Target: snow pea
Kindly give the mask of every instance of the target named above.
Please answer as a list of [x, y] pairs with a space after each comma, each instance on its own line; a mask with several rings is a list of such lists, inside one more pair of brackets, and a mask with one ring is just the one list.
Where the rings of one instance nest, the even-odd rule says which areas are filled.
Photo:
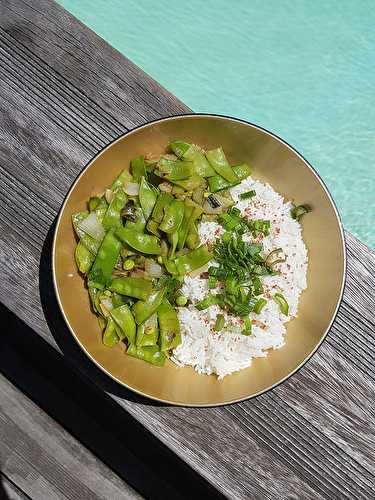
[[133, 307], [133, 312], [137, 325], [141, 324], [148, 319], [151, 315], [155, 313], [162, 301], [165, 293], [165, 289], [163, 288], [153, 292], [149, 296], [145, 301], [138, 301]]
[[154, 346], [138, 348], [133, 344], [130, 344], [127, 350], [127, 354], [131, 356], [142, 360], [157, 366], [163, 366], [165, 362], [166, 357], [164, 353], [160, 352], [160, 351], [158, 346]]
[[107, 346], [108, 347], [112, 347], [119, 342], [119, 338], [116, 332], [115, 324], [114, 320], [110, 317], [109, 317], [104, 331], [102, 340], [103, 344]]
[[195, 173], [203, 177], [209, 177], [214, 176], [216, 172], [211, 166], [207, 160], [202, 149], [198, 146], [194, 144], [189, 144], [179, 140], [176, 140], [170, 144], [170, 149], [181, 159], [185, 160], [192, 161]]
[[170, 243], [171, 247], [169, 253], [169, 258], [172, 259], [174, 258], [179, 238], [178, 231], [175, 231], [175, 232], [168, 234], [167, 233], [168, 242]]
[[79, 223], [83, 220], [88, 216], [88, 211], [79, 212], [72, 215], [72, 221], [74, 229], [77, 235], [80, 239], [80, 242], [94, 255], [96, 255], [99, 249], [101, 242], [100, 240], [97, 240], [83, 231], [79, 226]]
[[121, 243], [110, 230], [105, 236], [102, 242], [90, 272], [88, 282], [88, 286], [103, 289], [111, 283], [113, 270], [117, 262], [121, 248]]
[[147, 173], [146, 172], [146, 166], [143, 155], [141, 155], [136, 158], [132, 160], [131, 161], [131, 172], [133, 177], [133, 181], [137, 183], [139, 183], [140, 182], [142, 177], [146, 177]]
[[161, 234], [161, 233], [159, 230], [159, 225], [155, 220], [151, 219], [147, 222], [146, 227], [148, 231], [149, 232], [160, 238]]
[[151, 281], [142, 278], [124, 277], [113, 279], [110, 286], [110, 290], [126, 296], [137, 298], [145, 301], [151, 292], [152, 288]]
[[216, 172], [227, 180], [228, 182], [233, 183], [237, 182], [237, 178], [232, 168], [228, 162], [223, 151], [222, 147], [212, 150], [206, 152], [206, 157], [210, 164]]
[[193, 162], [195, 173], [203, 177], [209, 177], [214, 176], [216, 172], [211, 166], [204, 154], [201, 148], [191, 143], [182, 156], [184, 160], [189, 160]]
[[98, 316], [98, 320], [99, 326], [102, 331], [103, 333], [105, 329], [107, 324], [107, 320], [101, 316]]
[[169, 144], [170, 149], [172, 150], [174, 154], [180, 158], [182, 158], [191, 146], [190, 144], [180, 140], [176, 140]]
[[136, 346], [139, 347], [144, 347], [156, 345], [158, 340], [159, 335], [157, 319], [157, 315], [155, 312], [151, 317], [142, 324], [138, 325], [137, 329]]
[[99, 290], [97, 288], [93, 287], [88, 287], [88, 290], [90, 298], [92, 308], [94, 312], [100, 313], [98, 309], [96, 304], [96, 300], [98, 293]]
[[97, 215], [99, 221], [102, 222], [108, 208], [108, 204], [105, 198], [103, 196], [100, 200], [100, 201], [95, 210], [95, 212]]
[[199, 175], [194, 173], [190, 178], [183, 180], [170, 180], [172, 183], [183, 188], [186, 191], [192, 191], [196, 189], [201, 186], [204, 186], [206, 183], [204, 179], [204, 178]]
[[157, 222], [160, 223], [162, 220], [164, 215], [164, 211], [167, 206], [172, 202], [174, 198], [173, 197], [170, 193], [162, 192], [158, 195], [158, 197], [152, 213], [152, 219]]
[[132, 179], [132, 175], [130, 173], [128, 169], [123, 169], [119, 175], [116, 178], [112, 184], [110, 188], [113, 192], [116, 192], [119, 188], [123, 188], [127, 186]]
[[175, 308], [167, 301], [169, 300], [163, 300], [157, 311], [160, 331], [160, 350], [163, 352], [168, 350], [173, 349], [178, 346], [181, 342], [181, 338], [180, 327]]
[[176, 265], [174, 262], [165, 256], [163, 256], [163, 264], [165, 267], [168, 273], [172, 274], [173, 275], [177, 275], [178, 273]]
[[136, 232], [124, 227], [120, 227], [115, 233], [118, 238], [125, 243], [126, 243], [131, 247], [140, 252], [146, 254], [150, 254], [159, 255], [161, 252], [161, 248], [159, 240], [156, 236]]
[[112, 297], [112, 303], [114, 308], [115, 308], [119, 307], [127, 302], [127, 299], [120, 294], [116, 293], [113, 293], [111, 299]]
[[189, 231], [186, 240], [186, 245], [189, 249], [193, 250], [197, 248], [198, 247], [200, 243], [200, 239], [198, 231], [195, 223], [192, 223], [189, 228]]
[[159, 227], [159, 229], [168, 234], [176, 232], [179, 228], [182, 222], [184, 214], [184, 201], [174, 199], [166, 208], [163, 219]]
[[122, 340], [126, 337], [128, 339], [129, 343], [133, 343], [135, 341], [136, 333], [136, 324], [132, 313], [128, 305], [125, 304], [113, 310], [110, 312], [112, 318], [120, 329], [120, 340]]
[[127, 196], [122, 189], [118, 189], [118, 191], [114, 195], [112, 200], [106, 212], [102, 222], [104, 229], [107, 231], [113, 228], [115, 228], [121, 225], [121, 210], [125, 205], [127, 201]]
[[194, 246], [188, 248], [196, 248], [199, 244], [199, 238], [197, 230], [193, 227], [197, 219], [201, 216], [203, 211], [202, 207], [192, 201], [193, 200], [188, 199], [185, 202], [185, 206], [184, 217], [181, 225], [179, 229], [179, 236], [178, 249], [181, 250], [185, 245], [187, 241], [188, 235], [192, 233], [195, 236], [190, 236], [189, 241], [192, 242], [194, 238]]
[[178, 249], [181, 250], [185, 245], [186, 240], [188, 233], [190, 224], [191, 216], [193, 212], [194, 208], [191, 206], [185, 201], [184, 208], [184, 214], [182, 222], [180, 227], [178, 231]]
[[251, 174], [251, 168], [246, 164], [242, 164], [240, 165], [232, 167], [235, 174], [236, 174], [237, 180], [235, 183], [230, 183], [220, 175], [216, 175], [208, 179], [209, 187], [211, 192], [217, 192], [222, 190], [227, 189], [236, 185], [246, 178]]
[[76, 263], [78, 268], [81, 273], [86, 274], [90, 269], [95, 259], [95, 255], [92, 254], [80, 240], [76, 246], [75, 253], [75, 257]]
[[202, 245], [196, 249], [191, 251], [187, 254], [179, 257], [175, 259], [175, 263], [179, 275], [184, 275], [207, 264], [213, 257], [212, 253], [208, 251], [207, 245]]
[[144, 176], [142, 176], [140, 185], [139, 194], [139, 200], [146, 220], [148, 219], [153, 211], [157, 198], [157, 190], [147, 182]]
[[158, 162], [158, 169], [154, 172], [161, 177], [171, 181], [176, 180], [180, 180], [187, 179], [193, 175], [194, 171], [194, 166], [192, 161], [171, 160], [163, 158]]

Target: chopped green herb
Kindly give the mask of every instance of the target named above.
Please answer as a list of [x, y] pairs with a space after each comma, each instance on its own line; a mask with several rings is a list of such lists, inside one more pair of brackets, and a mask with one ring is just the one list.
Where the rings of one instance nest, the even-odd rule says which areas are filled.
[[216, 296], [214, 295], [209, 295], [196, 304], [196, 308], [201, 311], [202, 310], [206, 309], [209, 307], [218, 303], [217, 300], [218, 300]]
[[243, 333], [241, 334], [247, 336], [251, 335], [252, 331], [252, 325], [251, 320], [248, 316], [244, 318], [244, 327], [241, 333]]
[[240, 199], [243, 200], [249, 199], [255, 196], [256, 195], [256, 191], [255, 190], [251, 190], [240, 194]]

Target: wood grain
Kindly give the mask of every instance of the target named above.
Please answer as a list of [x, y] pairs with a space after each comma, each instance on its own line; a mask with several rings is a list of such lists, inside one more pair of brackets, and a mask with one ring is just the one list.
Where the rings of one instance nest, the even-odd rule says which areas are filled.
[[137, 397], [108, 380], [87, 360], [72, 340], [58, 313], [51, 286], [49, 261], [52, 223], [70, 184], [88, 160], [105, 144], [126, 130], [156, 117], [188, 111], [185, 107], [132, 64], [56, 5], [47, 1], [35, 2], [7, 1], [1, 3], [0, 30], [0, 174], [1, 229], [0, 242], [1, 270], [0, 299], [53, 348], [58, 349], [86, 376], [114, 398], [121, 408], [132, 415], [180, 457], [229, 498], [373, 498], [374, 482], [374, 352], [375, 346], [374, 253], [347, 233], [348, 273], [344, 299], [328, 338], [310, 362], [289, 380], [271, 392], [253, 400], [222, 408], [194, 409], [160, 406]]
[[5, 474], [0, 473], [0, 498], [6, 500], [27, 500], [31, 497], [29, 497], [4, 475]]
[[0, 418], [0, 467], [7, 480], [2, 485], [21, 496], [14, 498], [24, 498], [11, 481], [17, 484], [28, 497], [48, 500], [65, 498], [72, 499], [80, 498], [89, 500], [111, 498], [115, 499], [140, 498], [130, 487], [66, 432], [25, 396], [21, 396], [20, 392], [0, 374], [0, 397], [1, 401]]

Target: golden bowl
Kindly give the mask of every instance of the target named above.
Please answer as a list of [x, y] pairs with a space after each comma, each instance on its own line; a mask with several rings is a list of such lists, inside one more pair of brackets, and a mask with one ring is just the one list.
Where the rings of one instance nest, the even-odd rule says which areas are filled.
[[[214, 406], [240, 401], [260, 394], [276, 386], [293, 374], [312, 356], [324, 339], [335, 317], [343, 292], [346, 265], [344, 237], [340, 219], [329, 192], [314, 170], [301, 155], [281, 139], [259, 127], [237, 119], [222, 116], [194, 114], [164, 118], [139, 127], [120, 137], [101, 151], [86, 167], [73, 184], [63, 204], [57, 222], [53, 245], [53, 274], [56, 293], [63, 316], [75, 339], [92, 361], [117, 382], [142, 395], [162, 402], [190, 406]], [[76, 241], [71, 222], [71, 213], [86, 209], [86, 201], [92, 195], [103, 191], [123, 167], [128, 166], [131, 159], [145, 152], [158, 155], [163, 152], [170, 141], [177, 138], [199, 144], [208, 149], [222, 145], [231, 163], [248, 162], [253, 170], [253, 177], [270, 183], [276, 191], [297, 204], [308, 203], [314, 210], [302, 219], [303, 235], [309, 254], [308, 287], [301, 296], [298, 317], [288, 323], [285, 346], [278, 350], [270, 351], [267, 357], [253, 360], [251, 367], [226, 377], [221, 382], [214, 376], [199, 375], [190, 367], [179, 368], [169, 361], [162, 369], [125, 355], [123, 346], [108, 348], [103, 345], [97, 319], [90, 309], [89, 297], [82, 278], [77, 271], [74, 256]]]

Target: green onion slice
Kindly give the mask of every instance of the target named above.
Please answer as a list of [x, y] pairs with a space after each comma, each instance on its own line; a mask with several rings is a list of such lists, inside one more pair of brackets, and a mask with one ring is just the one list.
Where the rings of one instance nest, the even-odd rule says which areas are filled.
[[214, 327], [215, 332], [216, 331], [220, 331], [223, 329], [225, 320], [224, 321], [224, 317], [222, 314], [218, 314], [216, 320]]
[[281, 313], [287, 316], [289, 311], [289, 307], [288, 303], [283, 295], [279, 293], [277, 293], [272, 297], [279, 306]]
[[240, 194], [240, 199], [242, 200], [249, 199], [255, 196], [256, 195], [256, 191], [255, 190], [251, 190]]

